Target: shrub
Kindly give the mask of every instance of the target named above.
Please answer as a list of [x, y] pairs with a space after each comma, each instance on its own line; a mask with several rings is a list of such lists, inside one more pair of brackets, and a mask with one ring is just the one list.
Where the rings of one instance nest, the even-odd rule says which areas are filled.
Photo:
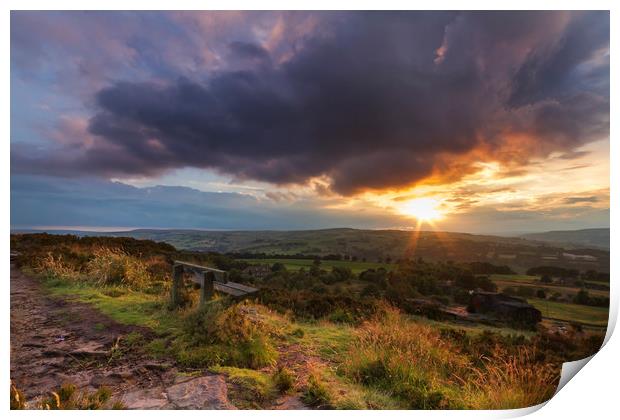
[[329, 408], [332, 397], [328, 387], [323, 381], [317, 372], [314, 372], [309, 375], [302, 399], [307, 404], [319, 408]]
[[48, 278], [58, 279], [59, 280], [75, 282], [80, 280], [80, 273], [75, 270], [70, 264], [66, 263], [64, 258], [60, 255], [55, 257], [50, 251], [46, 256], [40, 259], [37, 263], [35, 268], [37, 272]]
[[277, 389], [281, 392], [285, 392], [293, 388], [295, 381], [295, 377], [292, 371], [285, 367], [281, 366], [273, 373], [273, 381]]
[[342, 308], [337, 308], [328, 316], [328, 320], [335, 323], [342, 323], [351, 324], [355, 322], [355, 318], [353, 314]]
[[[272, 332], [268, 325], [263, 322], [257, 317], [252, 317], [243, 304], [237, 304], [227, 307], [223, 301], [212, 301], [184, 319], [184, 329], [187, 340], [192, 344], [200, 346], [211, 345], [220, 345], [230, 350], [222, 352], [203, 350], [203, 359], [210, 365], [217, 361], [229, 363], [241, 367], [258, 368], [275, 364], [278, 354], [271, 341], [270, 335]], [[186, 354], [184, 358], [192, 364], [198, 359]]]
[[134, 257], [130, 256], [122, 251], [117, 249], [103, 248], [93, 250], [93, 258], [87, 263], [86, 270], [89, 277], [96, 284], [100, 286], [121, 285], [133, 288], [141, 288], [145, 286], [149, 283], [149, 275], [146, 264]]

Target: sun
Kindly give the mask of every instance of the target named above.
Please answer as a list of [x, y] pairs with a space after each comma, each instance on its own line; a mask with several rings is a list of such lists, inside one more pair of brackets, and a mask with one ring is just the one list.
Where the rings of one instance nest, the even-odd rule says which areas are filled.
[[440, 220], [443, 216], [442, 212], [439, 209], [440, 201], [434, 198], [417, 198], [419, 199], [414, 199], [404, 202], [399, 208], [400, 212], [404, 214], [415, 218], [420, 221], [433, 221]]

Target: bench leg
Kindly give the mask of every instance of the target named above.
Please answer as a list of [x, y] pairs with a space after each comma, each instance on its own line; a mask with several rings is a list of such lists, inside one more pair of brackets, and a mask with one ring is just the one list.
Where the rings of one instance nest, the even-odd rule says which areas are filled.
[[179, 265], [174, 265], [173, 269], [171, 293], [171, 306], [174, 310], [179, 307], [181, 303], [181, 289], [183, 286], [183, 275], [184, 271], [183, 266]]
[[208, 301], [213, 297], [214, 289], [213, 285], [214, 279], [214, 274], [211, 272], [204, 272], [201, 287], [201, 296], [200, 303], [201, 305]]

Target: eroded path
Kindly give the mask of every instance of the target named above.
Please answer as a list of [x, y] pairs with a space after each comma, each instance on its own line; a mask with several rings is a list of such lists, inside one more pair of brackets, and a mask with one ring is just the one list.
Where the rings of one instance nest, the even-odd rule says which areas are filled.
[[113, 390], [113, 399], [122, 400], [127, 408], [157, 409], [165, 408], [206, 409], [235, 409], [227, 397], [227, 386], [224, 376], [204, 373], [199, 376], [190, 376], [179, 373], [173, 364], [151, 359], [140, 352], [126, 352], [117, 358], [118, 344], [131, 332], [137, 331], [146, 336], [150, 334], [148, 330], [120, 324], [86, 304], [48, 297], [38, 281], [25, 275], [11, 264], [11, 378], [17, 387], [23, 391], [30, 408], [37, 408], [38, 399], [65, 383], [71, 383], [84, 390], [94, 390], [104, 385]]

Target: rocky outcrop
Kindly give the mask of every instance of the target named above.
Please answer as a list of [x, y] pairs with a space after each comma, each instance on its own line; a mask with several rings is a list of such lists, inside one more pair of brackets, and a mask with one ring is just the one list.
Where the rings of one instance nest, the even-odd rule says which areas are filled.
[[122, 401], [126, 408], [133, 409], [237, 409], [229, 401], [227, 395], [227, 385], [222, 375], [209, 375], [198, 377], [190, 377], [178, 375], [174, 384], [166, 387], [162, 386], [154, 388], [136, 390], [128, 392], [122, 397]]

